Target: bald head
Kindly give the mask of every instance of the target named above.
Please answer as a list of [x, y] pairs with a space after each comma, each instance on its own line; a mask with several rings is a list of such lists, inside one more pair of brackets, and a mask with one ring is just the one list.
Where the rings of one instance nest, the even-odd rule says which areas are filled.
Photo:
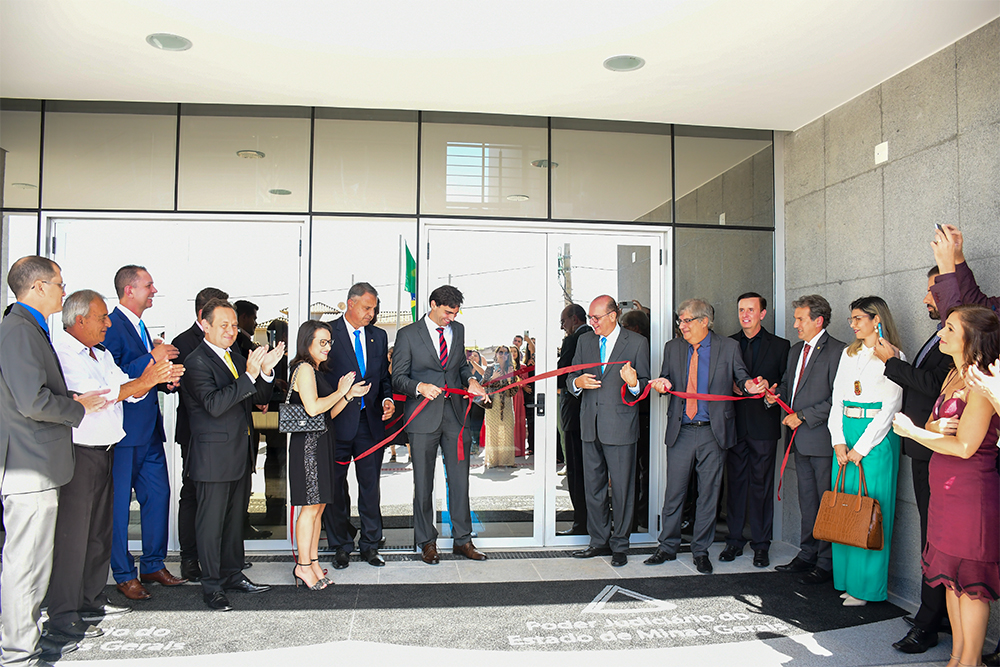
[[591, 326], [597, 335], [602, 336], [607, 336], [615, 329], [620, 311], [616, 300], [612, 297], [608, 295], [601, 295], [593, 300], [588, 311], [588, 318]]

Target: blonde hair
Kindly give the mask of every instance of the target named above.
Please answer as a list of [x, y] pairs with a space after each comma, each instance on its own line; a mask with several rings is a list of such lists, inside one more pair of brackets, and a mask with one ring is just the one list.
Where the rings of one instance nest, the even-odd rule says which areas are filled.
[[[850, 311], [860, 310], [873, 319], [877, 316], [882, 326], [883, 338], [897, 348], [901, 347], [899, 335], [888, 306], [882, 298], [877, 296], [868, 296], [857, 299], [850, 304]], [[864, 343], [861, 339], [855, 338], [847, 347], [848, 356], [855, 356], [859, 351]]]

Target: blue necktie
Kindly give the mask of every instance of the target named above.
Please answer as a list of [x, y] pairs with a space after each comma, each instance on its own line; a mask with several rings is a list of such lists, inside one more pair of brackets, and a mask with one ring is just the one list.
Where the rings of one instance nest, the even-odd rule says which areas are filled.
[[[362, 381], [366, 372], [363, 350], [360, 337], [360, 330], [353, 331], [355, 339], [354, 344], [355, 352], [360, 373], [359, 381]], [[360, 405], [362, 409], [365, 407], [365, 402], [362, 396]]]
[[601, 369], [602, 375], [605, 371], [606, 367], [605, 363], [607, 358], [606, 353], [606, 345], [607, 337], [601, 337], [600, 344], [600, 356], [602, 365]]
[[147, 351], [151, 351], [152, 345], [151, 347], [150, 341], [147, 330], [143, 322], [140, 319], [139, 325], [142, 341], [146, 347]]

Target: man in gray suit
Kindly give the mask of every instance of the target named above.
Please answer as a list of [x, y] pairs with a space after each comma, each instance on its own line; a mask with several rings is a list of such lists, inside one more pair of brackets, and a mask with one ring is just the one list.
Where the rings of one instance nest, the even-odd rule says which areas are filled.
[[41, 659], [56, 660], [61, 653], [76, 649], [76, 644], [42, 643], [39, 623], [42, 599], [48, 587], [51, 572], [59, 488], [71, 480], [75, 468], [70, 429], [80, 425], [85, 415], [105, 408], [107, 390], [91, 391], [72, 397], [69, 393], [48, 331], [47, 318], [61, 310], [65, 287], [58, 264], [40, 256], [25, 256], [11, 265], [7, 281], [17, 300], [0, 325], [0, 484], [6, 533], [0, 579], [3, 633], [0, 642], [0, 665], [34, 665]]
[[[580, 423], [582, 443], [584, 486], [587, 510], [587, 530], [590, 537], [590, 547], [572, 554], [578, 558], [612, 555], [611, 564], [616, 567], [625, 565], [634, 510], [635, 495], [636, 445], [639, 435], [638, 407], [623, 404], [622, 389], [626, 384], [633, 397], [639, 395], [650, 376], [649, 347], [646, 338], [618, 326], [620, 310], [615, 298], [603, 294], [592, 301], [588, 313], [588, 320], [593, 330], [583, 333], [578, 340], [572, 364], [626, 362], [619, 370], [607, 364], [590, 372], [576, 371], [567, 375], [567, 390], [580, 398]], [[608, 491], [609, 478], [611, 485], [610, 509]]]
[[[707, 401], [671, 396], [668, 404], [665, 440], [667, 447], [667, 478], [658, 548], [644, 563], [652, 565], [675, 559], [680, 545], [683, 506], [692, 469], [697, 473], [698, 495], [691, 548], [694, 564], [700, 573], [709, 573], [713, 571], [707, 552], [714, 539], [716, 514], [726, 452], [736, 444], [735, 405], [730, 401]], [[702, 299], [688, 299], [681, 303], [677, 312], [683, 338], [675, 338], [665, 344], [661, 375], [649, 384], [661, 394], [675, 386], [686, 393], [733, 395], [734, 384], [749, 394], [761, 394], [768, 384], [749, 378], [739, 343], [727, 337], [722, 337], [711, 331], [714, 319], [714, 308]]]
[[[465, 355], [464, 327], [455, 320], [463, 300], [461, 292], [453, 286], [444, 285], [435, 289], [429, 296], [430, 310], [423, 318], [399, 331], [394, 345], [392, 361], [392, 385], [395, 391], [416, 399], [405, 402], [404, 421], [409, 420], [424, 397], [431, 400], [406, 428], [410, 440], [414, 480], [414, 536], [425, 563], [436, 565], [439, 561], [436, 540], [438, 534], [434, 524], [433, 481], [439, 446], [443, 454], [448, 485], [448, 504], [453, 530], [453, 552], [474, 560], [486, 560], [486, 555], [476, 549], [471, 540], [472, 527], [468, 484], [471, 436], [468, 429], [462, 432], [465, 413], [465, 399], [444, 393], [444, 388], [467, 389], [472, 394], [485, 397], [486, 393], [472, 374], [472, 369]], [[462, 437], [463, 459], [458, 460], [459, 433]]]
[[[777, 396], [791, 397], [785, 401], [794, 411], [781, 422], [790, 429], [798, 429], [794, 439], [796, 472], [801, 519], [800, 552], [790, 563], [777, 566], [774, 570], [804, 574], [799, 583], [818, 584], [832, 580], [832, 550], [829, 542], [816, 540], [811, 534], [823, 492], [830, 490], [833, 450], [827, 424], [830, 414], [833, 385], [844, 343], [830, 336], [826, 331], [832, 312], [826, 299], [818, 295], [807, 295], [793, 302], [795, 328], [801, 341], [791, 348], [785, 372], [780, 385], [771, 388]], [[765, 399], [770, 405], [774, 402], [769, 396]]]

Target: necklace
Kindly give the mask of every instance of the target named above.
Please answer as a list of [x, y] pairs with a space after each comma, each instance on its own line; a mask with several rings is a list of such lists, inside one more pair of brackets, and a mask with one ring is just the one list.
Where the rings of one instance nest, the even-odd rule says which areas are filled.
[[858, 359], [856, 362], [856, 366], [858, 379], [854, 380], [854, 394], [857, 396], [861, 396], [863, 390], [862, 389], [861, 378], [868, 364], [874, 355], [873, 353], [868, 355], [863, 365], [858, 368], [861, 352], [869, 350], [863, 345], [860, 351], [859, 349]]

